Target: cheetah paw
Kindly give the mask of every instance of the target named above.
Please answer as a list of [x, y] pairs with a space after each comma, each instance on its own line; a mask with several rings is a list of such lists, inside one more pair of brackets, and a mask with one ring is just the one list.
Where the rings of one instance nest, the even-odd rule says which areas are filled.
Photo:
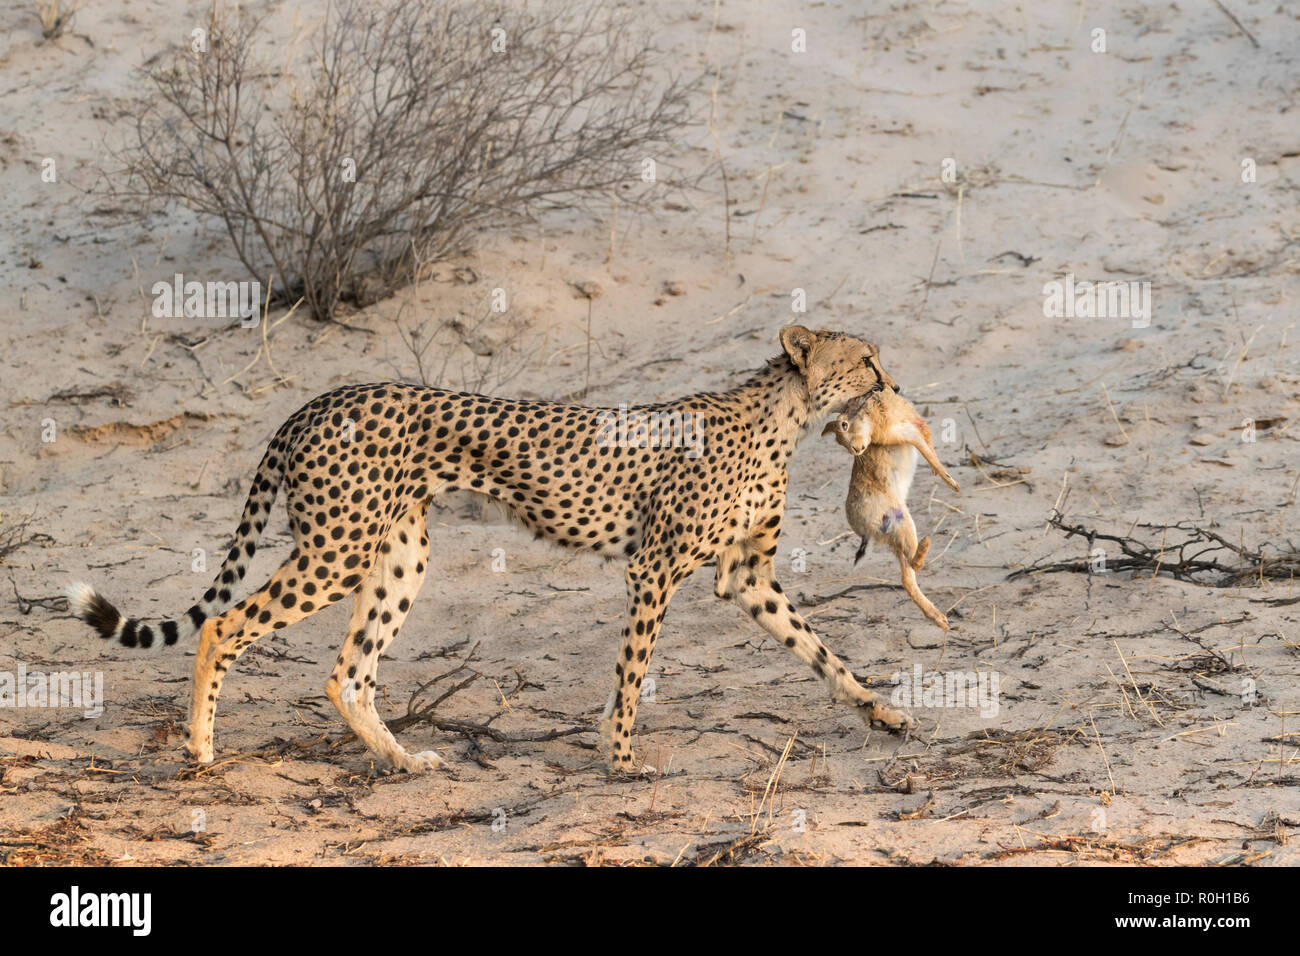
[[211, 743], [204, 746], [195, 746], [186, 742], [183, 748], [183, 752], [190, 763], [200, 766], [206, 766], [211, 764], [214, 760], [214, 751]]
[[886, 706], [877, 700], [873, 700], [860, 705], [859, 710], [860, 716], [869, 727], [877, 727], [893, 733], [904, 733], [918, 726], [917, 720], [906, 712]]
[[610, 774], [632, 777], [633, 776], [649, 776], [657, 773], [656, 768], [642, 762], [634, 752], [629, 752], [630, 760], [624, 761], [616, 754], [607, 760], [607, 768]]
[[446, 766], [446, 762], [434, 751], [424, 751], [413, 754], [405, 753], [394, 760], [394, 770], [414, 774], [422, 773], [441, 768]]

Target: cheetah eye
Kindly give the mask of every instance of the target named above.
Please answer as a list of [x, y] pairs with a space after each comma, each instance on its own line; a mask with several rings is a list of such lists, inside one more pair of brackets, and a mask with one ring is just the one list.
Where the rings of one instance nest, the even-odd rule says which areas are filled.
[[863, 362], [866, 368], [870, 370], [875, 376], [875, 381], [870, 390], [874, 392], [883, 390], [885, 384], [880, 370], [873, 360], [872, 356], [868, 356], [863, 357]]

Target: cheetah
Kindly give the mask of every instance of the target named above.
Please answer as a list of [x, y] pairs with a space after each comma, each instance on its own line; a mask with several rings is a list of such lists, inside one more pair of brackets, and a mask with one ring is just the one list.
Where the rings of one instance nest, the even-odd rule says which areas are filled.
[[[425, 515], [435, 496], [458, 489], [493, 499], [539, 539], [625, 561], [627, 612], [610, 695], [598, 727], [598, 744], [611, 771], [640, 771], [631, 739], [642, 685], [669, 602], [681, 583], [704, 562], [716, 562], [715, 595], [737, 605], [826, 682], [832, 699], [848, 703], [870, 725], [904, 733], [915, 720], [860, 684], [799, 615], [774, 576], [773, 561], [783, 518], [790, 460], [801, 440], [830, 415], [880, 382], [897, 387], [879, 368], [877, 346], [846, 334], [792, 325], [780, 330], [781, 353], [730, 391], [697, 394], [640, 411], [694, 416], [704, 424], [701, 449], [601, 440], [609, 410], [553, 402], [514, 400], [406, 384], [349, 385], [324, 393], [293, 414], [274, 434], [257, 470], [233, 543], [212, 586], [183, 616], [152, 625], [124, 617], [86, 583], [69, 587], [69, 608], [102, 637], [132, 648], [174, 645], [199, 633], [185, 748], [194, 763], [212, 762], [215, 706], [228, 669], [254, 641], [353, 595], [349, 627], [324, 691], [354, 733], [378, 758], [397, 771], [422, 772], [444, 764], [436, 751], [410, 753], [399, 744], [375, 710], [376, 674], [380, 654], [391, 649], [425, 577], [430, 547]], [[231, 606], [280, 487], [284, 486], [295, 547], [265, 586]]]
[[934, 606], [918, 587], [915, 572], [922, 569], [930, 544], [928, 536], [918, 543], [916, 529], [906, 503], [920, 451], [935, 473], [956, 492], [961, 488], [942, 466], [933, 449], [929, 427], [909, 401], [883, 385], [883, 381], [877, 391], [851, 401], [835, 421], [827, 424], [822, 434], [830, 434], [855, 457], [845, 508], [849, 523], [862, 539], [853, 563], [860, 561], [870, 540], [883, 541], [899, 561], [903, 588], [926, 617], [942, 629], [951, 629], [947, 617]]

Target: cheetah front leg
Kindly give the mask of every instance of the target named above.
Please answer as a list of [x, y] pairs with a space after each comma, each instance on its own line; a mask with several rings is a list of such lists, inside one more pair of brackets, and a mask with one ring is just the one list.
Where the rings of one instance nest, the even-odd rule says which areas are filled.
[[634, 560], [627, 569], [628, 613], [615, 671], [616, 682], [598, 727], [599, 744], [611, 771], [635, 773], [641, 769], [633, 753], [631, 742], [643, 681], [668, 604], [676, 589], [698, 564], [678, 565], [664, 555]]
[[879, 726], [893, 732], [902, 732], [916, 725], [915, 720], [907, 713], [889, 706], [882, 696], [861, 686], [841, 661], [824, 646], [787, 598], [772, 574], [771, 559], [758, 551], [734, 545], [719, 555], [715, 593], [720, 597], [731, 600], [750, 614], [760, 626], [811, 668], [827, 685], [832, 699], [850, 703], [868, 726]]

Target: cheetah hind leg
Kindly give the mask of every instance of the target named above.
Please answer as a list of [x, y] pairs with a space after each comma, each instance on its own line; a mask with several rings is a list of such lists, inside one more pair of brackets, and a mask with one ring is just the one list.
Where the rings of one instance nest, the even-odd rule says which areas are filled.
[[[206, 765], [212, 761], [214, 752], [213, 737], [216, 706], [225, 675], [231, 666], [252, 643], [274, 630], [289, 626], [343, 598], [351, 589], [341, 582], [342, 573], [313, 552], [297, 549], [262, 588], [222, 614], [206, 620], [201, 631], [192, 684], [190, 716], [188, 721], [186, 751], [195, 762]], [[313, 601], [299, 600], [295, 585], [301, 579], [319, 582]]]
[[[443, 759], [434, 751], [408, 752], [396, 739], [375, 708], [376, 673], [381, 650], [389, 647], [404, 614], [398, 611], [396, 601], [410, 606], [404, 589], [399, 596], [379, 583], [381, 575], [373, 572], [356, 595], [348, 630], [333, 671], [325, 686], [326, 694], [357, 738], [377, 757], [394, 770], [419, 774], [445, 765]], [[388, 625], [379, 623], [387, 617]]]
[[433, 750], [412, 754], [403, 748], [377, 713], [374, 702], [378, 662], [382, 652], [390, 648], [419, 591], [427, 569], [429, 542], [425, 525], [427, 506], [413, 508], [393, 526], [378, 553], [377, 562], [357, 591], [348, 630], [333, 672], [326, 684], [326, 693], [344, 720], [369, 750], [399, 772], [419, 773], [445, 766], [445, 761]]

